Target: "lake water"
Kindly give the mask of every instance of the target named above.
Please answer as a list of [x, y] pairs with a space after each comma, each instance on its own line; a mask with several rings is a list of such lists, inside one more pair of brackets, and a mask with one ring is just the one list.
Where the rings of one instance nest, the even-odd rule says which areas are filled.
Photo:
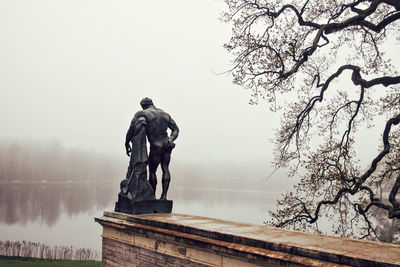
[[[25, 240], [39, 242], [50, 245], [79, 247], [101, 250], [101, 226], [94, 222], [94, 218], [102, 215], [104, 210], [113, 211], [119, 188], [119, 184], [108, 184], [48, 184], [26, 185], [22, 184], [0, 185], [0, 240], [21, 241]], [[173, 213], [181, 213], [258, 224], [262, 224], [267, 218], [269, 209], [272, 209], [280, 192], [241, 190], [213, 189], [194, 189], [174, 187], [171, 183], [168, 198], [173, 200]]]

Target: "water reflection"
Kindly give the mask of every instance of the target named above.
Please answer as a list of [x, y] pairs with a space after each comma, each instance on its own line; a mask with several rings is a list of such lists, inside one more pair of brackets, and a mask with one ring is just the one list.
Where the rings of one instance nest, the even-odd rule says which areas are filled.
[[[23, 226], [31, 222], [38, 222], [46, 224], [48, 227], [52, 227], [62, 215], [70, 217], [80, 213], [95, 214], [101, 215], [102, 211], [107, 210], [112, 210], [119, 190], [117, 184], [66, 184], [6, 185], [0, 185], [0, 223], [10, 225], [17, 224]], [[173, 212], [180, 213], [185, 213], [203, 216], [213, 216], [224, 219], [235, 218], [235, 213], [237, 213], [237, 217], [241, 217], [241, 211], [237, 208], [244, 209], [248, 212], [248, 216], [252, 216], [251, 209], [255, 215], [259, 213], [258, 217], [262, 216], [266, 216], [267, 208], [271, 206], [276, 198], [276, 194], [270, 192], [234, 190], [208, 189], [193, 189], [176, 187], [170, 189], [169, 198], [174, 200], [174, 208]], [[259, 219], [248, 218], [246, 221], [256, 223], [262, 223]], [[230, 213], [229, 217], [226, 213]]]
[[88, 184], [84, 185], [80, 184], [71, 184], [67, 185], [61, 184], [48, 184], [44, 185], [0, 185], [0, 222], [8, 224], [18, 224], [25, 225], [30, 222], [39, 221], [44, 223], [49, 226], [53, 226], [57, 221], [61, 214], [65, 213], [70, 216], [81, 213], [88, 212], [94, 209], [99, 210], [106, 208], [114, 199], [116, 190], [114, 185], [106, 184]]
[[[101, 226], [94, 222], [93, 217], [101, 216], [104, 210], [113, 211], [119, 188], [119, 181], [108, 184], [36, 184], [0, 185], [0, 240], [20, 241], [24, 240], [38, 242], [55, 246], [68, 246], [90, 248], [101, 251]], [[241, 190], [227, 190], [217, 186], [212, 189], [190, 188], [181, 187], [177, 182], [174, 187], [170, 188], [168, 197], [174, 201], [173, 208], [173, 213], [181, 213], [249, 223], [262, 224], [267, 216], [267, 210], [273, 206], [278, 193], [265, 190], [261, 191]], [[161, 192], [157, 192], [158, 197]]]

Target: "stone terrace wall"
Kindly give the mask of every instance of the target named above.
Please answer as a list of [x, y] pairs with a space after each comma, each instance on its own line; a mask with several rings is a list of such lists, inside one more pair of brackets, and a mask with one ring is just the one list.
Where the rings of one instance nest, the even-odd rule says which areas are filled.
[[103, 226], [103, 245], [102, 260], [103, 266], [246, 266], [374, 266], [400, 266], [400, 246], [388, 244], [327, 236], [300, 232], [249, 224], [239, 223], [183, 214], [160, 214], [132, 215], [114, 212], [105, 212], [103, 217], [94, 219]]

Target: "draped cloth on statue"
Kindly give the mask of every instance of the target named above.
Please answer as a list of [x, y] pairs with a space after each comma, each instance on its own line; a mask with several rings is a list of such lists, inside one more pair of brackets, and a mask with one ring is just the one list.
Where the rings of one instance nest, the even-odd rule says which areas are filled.
[[132, 150], [130, 156], [130, 160], [128, 169], [126, 179], [121, 182], [121, 189], [120, 196], [125, 197], [131, 200], [151, 200], [155, 198], [153, 190], [147, 179], [147, 170], [148, 158], [146, 140], [146, 122], [145, 118], [141, 117], [136, 120], [135, 125], [134, 137], [131, 141], [132, 145]]

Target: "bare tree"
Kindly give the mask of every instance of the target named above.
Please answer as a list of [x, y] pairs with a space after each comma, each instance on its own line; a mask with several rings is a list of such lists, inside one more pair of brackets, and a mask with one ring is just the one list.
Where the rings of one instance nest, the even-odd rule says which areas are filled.
[[[253, 90], [251, 103], [257, 103], [261, 97], [270, 102], [273, 111], [280, 107], [280, 95], [285, 97], [284, 113], [280, 127], [276, 135], [275, 163], [277, 168], [288, 167], [292, 176], [302, 170], [301, 179], [294, 192], [287, 193], [278, 203], [278, 210], [272, 213], [270, 223], [277, 226], [319, 231], [317, 222], [333, 222], [333, 233], [344, 236], [380, 238], [379, 233], [375, 231], [377, 221], [373, 216], [376, 209], [383, 210], [388, 218], [394, 220], [400, 219], [400, 204], [396, 199], [400, 184], [400, 131], [398, 126], [400, 122], [400, 78], [391, 60], [391, 54], [384, 51], [399, 48], [400, 33], [400, 0], [285, 0], [281, 1], [245, 0], [225, 0], [228, 6], [224, 19], [233, 25], [231, 41], [224, 46], [236, 57], [231, 71], [234, 83]], [[358, 132], [364, 126], [370, 129], [376, 127], [373, 119], [387, 121], [379, 131], [382, 137], [376, 154], [370, 157], [368, 165], [361, 167], [358, 160], [360, 148], [357, 141], [360, 136]], [[382, 186], [389, 190], [382, 190]]]

